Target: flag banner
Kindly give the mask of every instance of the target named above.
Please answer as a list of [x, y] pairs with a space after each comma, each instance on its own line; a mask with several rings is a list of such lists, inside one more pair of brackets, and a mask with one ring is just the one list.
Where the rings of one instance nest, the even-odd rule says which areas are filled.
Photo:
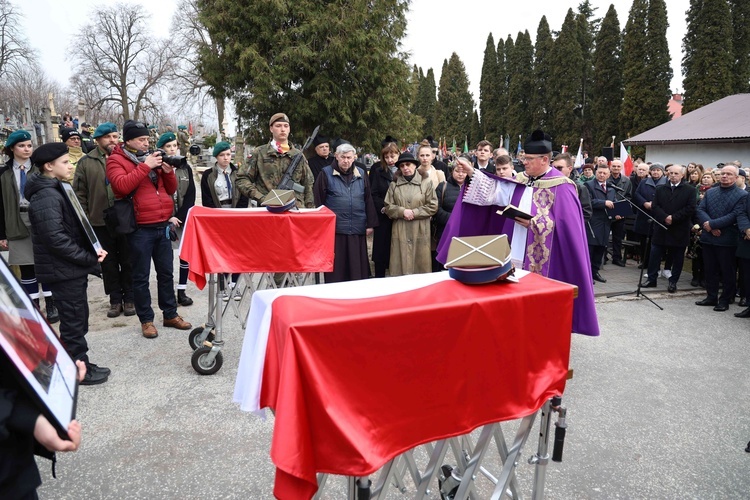
[[583, 155], [582, 154], [582, 150], [583, 140], [581, 139], [579, 146], [578, 152], [575, 161], [574, 168], [580, 173], [581, 170], [584, 163]]
[[623, 174], [628, 177], [631, 175], [633, 168], [633, 162], [629, 152], [621, 141], [620, 146], [620, 158], [623, 164]]

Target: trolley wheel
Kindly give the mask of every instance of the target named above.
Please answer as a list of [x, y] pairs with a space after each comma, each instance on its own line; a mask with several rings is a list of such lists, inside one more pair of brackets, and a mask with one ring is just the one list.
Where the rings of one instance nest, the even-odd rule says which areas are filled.
[[[198, 341], [198, 339], [204, 331], [206, 329], [203, 327], [197, 327], [190, 332], [188, 339], [190, 347], [194, 350], [203, 347], [203, 343]], [[208, 335], [206, 339], [211, 342], [214, 340], [215, 336], [212, 330]]]
[[191, 360], [191, 364], [195, 371], [202, 375], [212, 375], [219, 371], [223, 364], [223, 357], [221, 352], [217, 353], [215, 358], [211, 361], [207, 361], [206, 359], [212, 348], [203, 346], [194, 351]]

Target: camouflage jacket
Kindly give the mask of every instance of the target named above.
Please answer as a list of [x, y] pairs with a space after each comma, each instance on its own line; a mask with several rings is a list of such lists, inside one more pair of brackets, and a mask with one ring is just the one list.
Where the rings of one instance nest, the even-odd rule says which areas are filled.
[[[297, 149], [293, 147], [286, 153], [280, 155], [269, 143], [256, 148], [247, 164], [240, 167], [237, 177], [236, 186], [241, 194], [252, 200], [260, 201], [270, 191], [277, 188], [282, 179], [285, 171], [294, 156], [302, 153]], [[293, 181], [304, 187], [304, 193], [295, 193], [297, 200], [297, 207], [314, 208], [313, 183], [313, 176], [304, 155], [301, 162], [293, 174]]]

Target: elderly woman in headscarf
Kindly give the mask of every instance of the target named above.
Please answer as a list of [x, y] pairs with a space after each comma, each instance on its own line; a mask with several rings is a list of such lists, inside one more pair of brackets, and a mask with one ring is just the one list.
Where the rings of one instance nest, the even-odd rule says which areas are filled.
[[385, 213], [393, 220], [390, 263], [389, 268], [391, 276], [396, 276], [432, 272], [430, 218], [437, 213], [438, 204], [434, 186], [427, 173], [416, 172], [419, 164], [411, 153], [405, 152], [400, 155], [396, 165], [398, 169], [386, 195], [385, 202]]

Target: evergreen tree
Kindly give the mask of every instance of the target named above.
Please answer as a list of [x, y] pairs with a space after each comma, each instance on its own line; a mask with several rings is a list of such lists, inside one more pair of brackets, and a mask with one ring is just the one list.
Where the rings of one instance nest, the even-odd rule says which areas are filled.
[[583, 63], [581, 67], [577, 68], [580, 81], [580, 121], [578, 126], [585, 145], [590, 145], [592, 141], [593, 118], [590, 111], [593, 91], [593, 81], [594, 75], [593, 54], [595, 35], [598, 28], [599, 20], [593, 17], [597, 8], [592, 7], [589, 0], [585, 0], [579, 4], [576, 20], [578, 31], [578, 40], [581, 47], [581, 53], [583, 57]]
[[[416, 113], [423, 120], [422, 125], [419, 129], [419, 135], [414, 139], [421, 139], [429, 135], [434, 135], [436, 102], [436, 85], [433, 71], [431, 67], [424, 76], [420, 78], [420, 83], [417, 95], [417, 104]], [[420, 75], [422, 71], [420, 67]]]
[[683, 41], [686, 55], [683, 59], [684, 91], [683, 112], [688, 112], [711, 103], [732, 93], [734, 81], [733, 67], [735, 62], [732, 54], [732, 24], [729, 5], [726, 0], [704, 0], [691, 3], [691, 8], [688, 12], [689, 26]]
[[552, 67], [547, 91], [549, 96], [554, 96], [548, 101], [549, 117], [549, 126], [547, 131], [552, 137], [555, 144], [578, 144], [581, 136], [580, 125], [581, 114], [580, 91], [580, 80], [575, 73], [571, 74], [570, 68], [580, 68], [583, 64], [583, 57], [578, 37], [578, 28], [573, 10], [569, 9], [566, 16], [559, 34], [553, 45], [552, 60], [557, 62]]
[[[482, 140], [486, 138], [485, 134], [483, 132], [482, 127], [480, 123], [478, 112], [474, 110], [473, 114], [471, 130], [471, 134], [469, 140], [470, 147], [472, 147]], [[492, 138], [488, 139], [494, 144]]]
[[527, 134], [531, 131], [532, 123], [530, 108], [534, 82], [533, 73], [533, 47], [529, 33], [527, 31], [518, 33], [513, 50], [510, 55], [509, 64], [511, 75], [508, 91], [507, 126], [512, 134]]
[[[648, 57], [647, 46], [648, 42], [645, 20], [647, 16], [648, 0], [634, 0], [630, 10], [623, 36], [623, 43], [622, 60], [624, 85], [623, 98], [620, 114], [620, 132], [624, 138], [631, 137], [649, 128], [643, 124], [645, 100], [643, 96], [647, 93], [651, 82], [651, 77], [648, 73], [645, 61]], [[663, 106], [666, 110], [666, 100]]]
[[488, 36], [485, 50], [480, 83], [479, 107], [481, 115], [481, 123], [484, 133], [481, 135], [486, 135], [492, 138], [496, 137], [500, 134], [497, 122], [497, 117], [500, 111], [497, 97], [498, 59], [494, 39], [491, 33]]
[[504, 134], [507, 132], [506, 123], [507, 95], [507, 74], [505, 57], [506, 47], [504, 40], [499, 38], [496, 52], [497, 58], [497, 76], [495, 82], [496, 88], [497, 116], [497, 126], [500, 134]]
[[733, 28], [733, 34], [732, 45], [734, 57], [734, 84], [733, 93], [745, 93], [750, 92], [750, 3], [746, 0], [729, 0], [731, 11], [731, 17]]
[[409, 108], [412, 114], [420, 114], [419, 103], [419, 88], [424, 77], [423, 74], [422, 69], [415, 64], [413, 67], [409, 82], [410, 84], [410, 102], [411, 104]]
[[468, 136], [471, 132], [474, 103], [469, 88], [469, 80], [463, 63], [454, 51], [448, 61], [444, 61], [442, 73], [441, 73], [436, 117], [438, 136], [443, 136], [449, 139], [455, 138], [459, 139]]
[[650, 79], [650, 85], [647, 92], [643, 95], [644, 116], [646, 129], [652, 128], [670, 120], [670, 115], [667, 109], [668, 103], [672, 95], [671, 84], [673, 73], [667, 38], [667, 30], [668, 26], [667, 11], [665, 0], [650, 0], [647, 12], [647, 22], [646, 71]]
[[621, 59], [621, 51], [622, 39], [618, 17], [614, 5], [610, 5], [609, 9], [604, 18], [595, 40], [594, 66], [595, 70], [592, 94], [591, 114], [594, 126], [593, 145], [594, 151], [611, 141], [611, 136], [621, 137], [619, 130], [619, 117], [623, 96], [623, 85]]
[[198, 0], [199, 18], [220, 50], [214, 54], [200, 54], [200, 69], [205, 74], [221, 74], [225, 79], [229, 98], [234, 101], [238, 115], [249, 127], [247, 137], [256, 142], [268, 140], [268, 117], [282, 109], [291, 117], [294, 142], [300, 142], [318, 123], [325, 123], [327, 134], [344, 137], [356, 144], [377, 149], [385, 132], [402, 137], [419, 135], [408, 111], [411, 70], [399, 48], [405, 33], [408, 0], [384, 0], [377, 2], [349, 1], [336, 3], [346, 12], [345, 16], [331, 15], [332, 2], [309, 0], [286, 2], [267, 0], [244, 2], [233, 0]]
[[538, 26], [536, 37], [534, 68], [534, 80], [531, 106], [532, 126], [541, 128], [546, 131], [549, 125], [548, 121], [548, 108], [550, 97], [547, 91], [554, 61], [551, 59], [554, 43], [546, 16], [542, 16]]

